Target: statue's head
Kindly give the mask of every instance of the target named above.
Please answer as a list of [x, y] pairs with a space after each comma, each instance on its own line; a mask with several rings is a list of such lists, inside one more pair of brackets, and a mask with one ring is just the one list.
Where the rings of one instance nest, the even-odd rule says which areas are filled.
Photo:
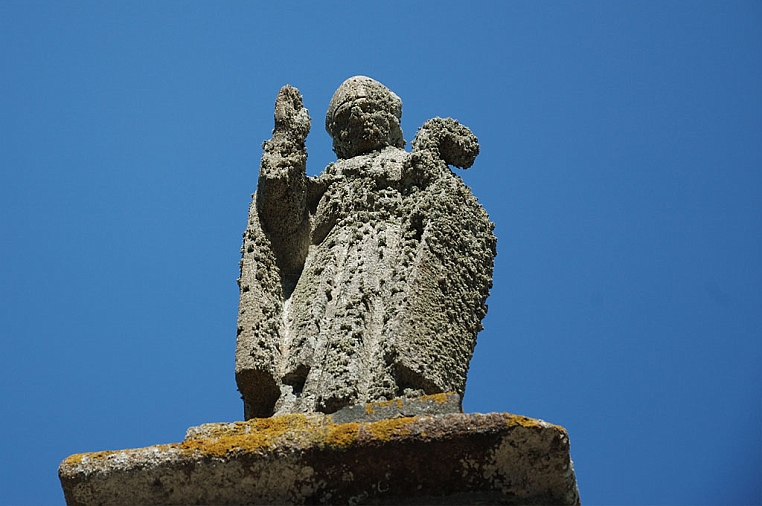
[[331, 99], [326, 117], [326, 130], [332, 138], [334, 151], [339, 158], [349, 158], [391, 146], [402, 148], [405, 143], [400, 125], [402, 110], [402, 101], [398, 96], [380, 82], [364, 76], [356, 76], [348, 79], [341, 84]]

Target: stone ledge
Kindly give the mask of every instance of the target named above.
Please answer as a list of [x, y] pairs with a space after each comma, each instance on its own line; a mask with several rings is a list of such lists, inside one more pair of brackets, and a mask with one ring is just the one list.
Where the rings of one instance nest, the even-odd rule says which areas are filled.
[[231, 423], [207, 424], [191, 429], [183, 442], [135, 449], [73, 455], [62, 462], [58, 471], [68, 505], [115, 504], [559, 504], [580, 504], [566, 429], [542, 421], [505, 413], [477, 414], [447, 414], [389, 419], [374, 422], [334, 424], [330, 415], [288, 415]]

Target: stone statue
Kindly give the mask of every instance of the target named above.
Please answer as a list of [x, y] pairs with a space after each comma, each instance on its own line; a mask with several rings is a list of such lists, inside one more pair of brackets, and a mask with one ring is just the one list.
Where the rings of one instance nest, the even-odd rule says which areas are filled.
[[453, 391], [463, 395], [468, 367], [487, 306], [496, 246], [492, 223], [467, 186], [448, 167], [470, 168], [479, 152], [478, 140], [469, 129], [452, 119], [435, 118], [423, 123], [412, 142], [412, 152], [406, 152], [400, 123], [402, 102], [391, 90], [371, 78], [359, 76], [346, 80], [333, 95], [325, 120], [337, 158], [317, 177], [306, 177], [306, 141], [311, 121], [298, 90], [287, 85], [280, 90], [275, 105], [275, 126], [272, 138], [264, 143], [257, 190], [253, 197], [242, 249], [236, 359], [236, 381], [244, 401], [245, 419], [285, 413], [333, 412], [350, 405]]

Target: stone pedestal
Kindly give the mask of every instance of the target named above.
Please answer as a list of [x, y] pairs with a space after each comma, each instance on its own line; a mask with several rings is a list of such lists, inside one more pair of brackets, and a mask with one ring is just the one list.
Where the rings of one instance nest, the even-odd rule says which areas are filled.
[[[541, 421], [504, 413], [478, 414], [436, 414], [437, 403], [448, 404], [448, 395], [432, 396], [407, 411], [435, 413], [370, 421], [336, 423], [331, 414], [290, 415], [239, 422], [207, 424], [189, 429], [183, 442], [144, 448], [73, 455], [62, 462], [58, 470], [68, 505], [199, 504], [579, 504], [579, 495], [569, 451], [569, 438], [564, 428]], [[357, 417], [372, 420], [379, 411], [405, 416], [406, 408], [402, 400], [365, 406], [364, 412], [337, 414], [337, 418]]]

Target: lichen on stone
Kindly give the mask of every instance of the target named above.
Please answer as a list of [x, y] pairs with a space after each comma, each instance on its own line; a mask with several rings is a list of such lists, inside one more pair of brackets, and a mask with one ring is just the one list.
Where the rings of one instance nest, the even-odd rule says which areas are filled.
[[68, 504], [348, 504], [359, 497], [370, 503], [395, 504], [406, 502], [448, 504], [580, 504], [566, 430], [542, 421], [503, 413], [481, 414], [450, 413], [433, 416], [404, 417], [373, 422], [332, 423], [332, 414], [295, 414], [231, 423], [207, 424], [189, 429], [183, 442], [136, 449], [73, 455], [62, 462], [58, 470]]

